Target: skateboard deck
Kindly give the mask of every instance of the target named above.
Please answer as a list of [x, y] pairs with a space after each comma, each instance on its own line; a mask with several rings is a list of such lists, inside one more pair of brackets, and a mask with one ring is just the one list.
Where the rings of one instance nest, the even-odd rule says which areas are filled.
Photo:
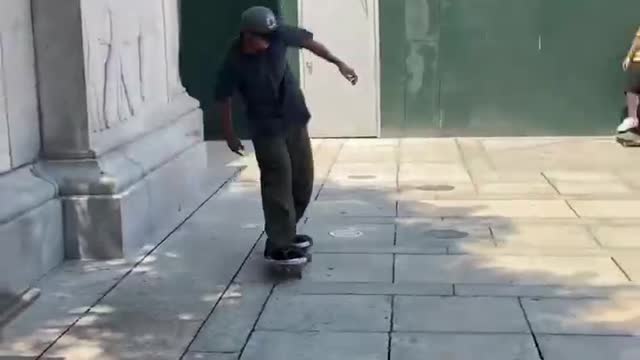
[[306, 258], [305, 261], [299, 263], [291, 264], [270, 260], [267, 260], [267, 263], [274, 272], [279, 275], [293, 276], [301, 280], [303, 271], [306, 266], [310, 261]]
[[312, 262], [312, 254], [308, 251], [306, 254], [306, 259], [298, 263], [285, 263], [272, 260], [265, 260], [269, 266], [275, 273], [279, 275], [294, 276], [301, 280], [302, 274], [304, 269], [308, 264]]
[[[620, 135], [616, 136], [616, 141], [624, 147], [640, 147], [640, 137], [635, 136], [623, 136]], [[627, 134], [622, 134], [625, 135]]]

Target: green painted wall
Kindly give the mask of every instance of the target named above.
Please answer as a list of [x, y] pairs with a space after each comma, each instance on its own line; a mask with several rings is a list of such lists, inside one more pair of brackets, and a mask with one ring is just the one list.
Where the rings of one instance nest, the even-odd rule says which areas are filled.
[[468, 135], [480, 136], [509, 135], [574, 135], [607, 134], [617, 125], [623, 103], [622, 93], [624, 78], [620, 65], [634, 30], [640, 23], [640, 1], [634, 0], [380, 0], [382, 125], [384, 136], [423, 135], [427, 136]]

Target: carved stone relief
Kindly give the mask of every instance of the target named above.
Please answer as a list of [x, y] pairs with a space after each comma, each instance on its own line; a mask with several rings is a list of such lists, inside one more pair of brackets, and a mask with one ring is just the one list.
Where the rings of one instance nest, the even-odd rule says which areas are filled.
[[146, 107], [166, 102], [167, 96], [167, 81], [163, 8], [163, 3], [156, 0], [83, 0], [82, 5], [82, 12], [88, 106], [91, 131], [95, 133], [117, 127], [137, 117]]

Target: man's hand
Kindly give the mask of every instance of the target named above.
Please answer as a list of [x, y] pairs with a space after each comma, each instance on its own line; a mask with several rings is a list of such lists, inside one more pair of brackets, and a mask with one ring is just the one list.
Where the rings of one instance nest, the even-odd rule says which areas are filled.
[[244, 156], [244, 153], [243, 153], [245, 149], [242, 143], [238, 137], [233, 134], [231, 134], [226, 136], [226, 141], [228, 146], [231, 151], [239, 155], [240, 156]]
[[358, 81], [358, 76], [355, 71], [355, 70], [344, 63], [340, 63], [337, 65], [340, 72], [352, 85], [356, 85]]
[[622, 65], [624, 71], [627, 71], [629, 69], [631, 62], [631, 61], [630, 57], [625, 57], [625, 58]]

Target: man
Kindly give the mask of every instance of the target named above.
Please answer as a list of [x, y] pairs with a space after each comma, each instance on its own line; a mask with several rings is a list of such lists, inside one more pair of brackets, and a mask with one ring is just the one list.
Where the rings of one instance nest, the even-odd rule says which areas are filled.
[[241, 94], [246, 106], [253, 144], [261, 175], [261, 186], [262, 202], [265, 219], [265, 230], [268, 237], [265, 252], [265, 259], [289, 265], [307, 263], [306, 251], [313, 244], [310, 237], [297, 234], [296, 228], [308, 205], [312, 194], [314, 171], [312, 150], [307, 128], [310, 114], [300, 87], [288, 65], [286, 55], [289, 47], [306, 49], [336, 66], [340, 73], [355, 86], [358, 78], [354, 70], [332, 54], [326, 47], [314, 40], [312, 33], [303, 29], [279, 24], [275, 15], [270, 9], [263, 7], [252, 7], [243, 13], [241, 19], [241, 34], [233, 42], [218, 76], [216, 99], [220, 105], [224, 136], [231, 151], [241, 155], [244, 150], [242, 143], [235, 134], [232, 123], [232, 95], [236, 90]]
[[628, 115], [618, 127], [618, 137], [632, 141], [636, 141], [640, 140], [639, 122], [640, 102], [640, 28], [633, 41], [630, 49], [623, 62], [623, 69], [628, 75], [628, 84], [626, 90], [626, 98]]

